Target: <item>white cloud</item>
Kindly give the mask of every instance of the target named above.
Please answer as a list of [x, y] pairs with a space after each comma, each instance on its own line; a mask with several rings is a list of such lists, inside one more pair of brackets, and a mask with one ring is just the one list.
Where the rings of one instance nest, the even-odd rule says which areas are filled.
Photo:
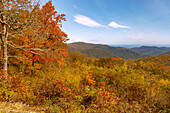
[[104, 26], [98, 23], [90, 18], [83, 15], [77, 15], [73, 17], [75, 18], [74, 21], [76, 22], [83, 25], [90, 27], [104, 27]]
[[77, 9], [77, 6], [75, 5], [73, 5], [73, 8]]
[[128, 26], [120, 25], [113, 21], [109, 23], [108, 26], [116, 28], [131, 28]]

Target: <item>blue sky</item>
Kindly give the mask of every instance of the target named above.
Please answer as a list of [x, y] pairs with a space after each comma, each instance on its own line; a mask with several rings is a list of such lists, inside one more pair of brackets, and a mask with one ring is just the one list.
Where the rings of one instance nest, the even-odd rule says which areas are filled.
[[[130, 45], [135, 44], [149, 45], [150, 44], [170, 44], [170, 0], [52, 0], [54, 7], [55, 5], [56, 11], [60, 14], [66, 14], [66, 22], [63, 22], [62, 30], [68, 34], [69, 42], [75, 42], [80, 41], [92, 43], [109, 44], [115, 45], [124, 44]], [[41, 0], [42, 5], [49, 0]]]

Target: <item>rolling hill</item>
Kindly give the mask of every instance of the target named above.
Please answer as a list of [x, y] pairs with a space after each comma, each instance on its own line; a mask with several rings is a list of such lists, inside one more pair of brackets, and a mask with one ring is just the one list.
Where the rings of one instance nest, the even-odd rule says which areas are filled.
[[137, 47], [129, 49], [131, 50], [135, 52], [136, 52], [149, 55], [149, 56], [153, 56], [165, 53], [170, 51], [170, 47], [163, 47], [149, 46], [140, 46], [142, 47]]
[[146, 63], [147, 62], [154, 62], [162, 64], [168, 66], [170, 66], [170, 52], [168, 52], [155, 56], [146, 57], [138, 59], [135, 61], [137, 62], [141, 61]]
[[143, 58], [143, 57], [159, 55], [170, 51], [170, 47], [163, 47], [149, 46], [145, 46], [130, 48], [117, 47], [113, 47], [108, 45], [96, 44], [80, 42], [76, 42], [68, 44], [68, 51], [72, 53], [73, 52], [79, 52], [85, 54], [89, 57], [98, 58], [104, 58], [108, 57], [119, 58], [130, 59], [134, 59]]
[[111, 57], [115, 58], [117, 57], [127, 59], [135, 59], [145, 57], [149, 55], [147, 55], [133, 51], [129, 49], [121, 47], [112, 47], [107, 45], [95, 44], [80, 42], [76, 42], [74, 43], [70, 43], [68, 46], [69, 53], [70, 52], [79, 52], [85, 54], [89, 57], [98, 58], [107, 57]]

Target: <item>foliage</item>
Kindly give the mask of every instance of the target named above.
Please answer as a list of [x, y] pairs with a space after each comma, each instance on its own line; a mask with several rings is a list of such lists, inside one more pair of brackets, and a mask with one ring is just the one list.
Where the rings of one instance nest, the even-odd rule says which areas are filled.
[[[169, 98], [170, 88], [169, 75], [170, 75], [168, 66], [161, 64], [157, 63], [153, 63], [152, 60], [147, 62], [140, 60], [140, 62], [136, 62], [119, 58], [107, 58], [97, 59], [89, 58], [82, 54], [78, 53], [74, 53], [68, 56], [64, 65], [55, 67], [51, 67], [51, 65], [42, 66], [41, 70], [35, 69], [34, 75], [25, 72], [23, 68], [23, 72], [19, 72], [11, 73], [11, 78], [8, 84], [1, 81], [1, 90], [0, 95], [1, 101], [10, 103], [17, 102], [23, 103], [31, 107], [35, 107], [38, 109], [40, 106], [46, 109], [42, 109], [39, 111], [64, 112], [145, 112], [168, 112], [169, 108]], [[16, 69], [20, 67], [18, 67], [10, 67]], [[14, 69], [10, 69], [10, 71], [14, 71]]]
[[[29, 111], [62, 113], [65, 112], [91, 113], [95, 112], [100, 113], [106, 112], [111, 113], [127, 112], [131, 113], [135, 112], [140, 113], [145, 113], [152, 112], [156, 113], [165, 112], [169, 112], [170, 104], [169, 106], [170, 82], [170, 70], [169, 53], [157, 56], [138, 59], [134, 61], [121, 58], [114, 58], [110, 57], [97, 59], [88, 57], [81, 53], [75, 52], [71, 53], [66, 57], [67, 53], [66, 48], [67, 44], [65, 43], [67, 35], [61, 30], [59, 24], [61, 20], [65, 20], [64, 15], [56, 15], [57, 13], [52, 5], [52, 1], [48, 1], [42, 8], [38, 5], [34, 11], [39, 14], [37, 22], [38, 21], [40, 25], [38, 35], [41, 40], [34, 39], [34, 26], [26, 30], [25, 35], [21, 34], [16, 34], [16, 42], [19, 44], [27, 44], [27, 41], [35, 41], [35, 44], [29, 46], [28, 48], [44, 48], [50, 50], [49, 52], [41, 54], [48, 54], [46, 57], [42, 57], [34, 52], [32, 53], [25, 52], [9, 48], [9, 54], [18, 55], [30, 59], [12, 58], [9, 59], [9, 68], [8, 73], [9, 78], [7, 81], [3, 75], [3, 70], [0, 70], [0, 108], [11, 110], [18, 110]], [[95, 45], [96, 48], [102, 48], [110, 51], [114, 49], [104, 45]], [[128, 54], [123, 48], [118, 48], [122, 51], [121, 56], [125, 53]], [[0, 64], [2, 64], [2, 51], [0, 51]], [[89, 45], [82, 45], [89, 49]], [[129, 58], [132, 54], [129, 56], [123, 56]], [[47, 34], [44, 37], [43, 33]], [[78, 48], [80, 45], [76, 45]], [[93, 43], [91, 46], [94, 47]]]
[[[33, 3], [33, 0], [9, 0], [7, 1], [3, 0], [5, 1], [0, 1], [1, 6], [0, 14], [1, 12], [0, 19], [0, 25], [1, 29], [0, 46], [2, 45], [2, 49], [0, 48], [0, 63], [3, 63], [3, 68], [6, 72], [3, 74], [6, 75], [7, 69], [7, 63], [14, 66], [18, 66], [22, 65], [34, 69], [35, 68], [41, 68], [44, 64], [48, 63], [52, 63], [57, 65], [61, 65], [64, 63], [64, 59], [67, 55], [67, 46], [66, 41], [68, 40], [67, 35], [66, 33], [61, 30], [62, 25], [62, 21], [66, 21], [65, 16], [65, 14], [58, 14], [56, 10], [55, 12], [55, 8], [52, 4], [52, 1], [47, 2], [46, 4], [41, 7], [37, 2], [37, 4]], [[2, 35], [3, 31], [5, 35]], [[6, 29], [8, 30], [3, 30]]]

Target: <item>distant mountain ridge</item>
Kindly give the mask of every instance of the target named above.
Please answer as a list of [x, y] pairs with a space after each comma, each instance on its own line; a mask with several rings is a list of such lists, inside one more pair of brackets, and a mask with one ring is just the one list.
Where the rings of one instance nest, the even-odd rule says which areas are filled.
[[145, 57], [150, 56], [158, 55], [163, 53], [168, 52], [170, 51], [170, 47], [162, 47], [148, 46], [144, 46], [132, 48], [115, 47], [113, 47], [108, 45], [96, 44], [80, 42], [76, 42], [68, 44], [68, 51], [72, 53], [73, 52], [79, 52], [85, 54], [89, 57], [98, 58], [102, 58], [110, 57], [117, 58], [132, 59], [136, 59]]
[[137, 47], [129, 49], [135, 52], [146, 54], [150, 56], [153, 56], [165, 53], [170, 51], [170, 47], [163, 47], [149, 46], [140, 46], [142, 47]]
[[108, 45], [112, 47], [117, 47], [130, 48], [134, 48], [143, 46], [154, 47], [170, 47], [170, 44], [150, 44], [146, 45], [140, 44], [135, 44], [131, 45], [133, 44], [129, 45], [125, 44], [122, 44], [118, 45]]
[[118, 47], [113, 47], [106, 45], [99, 44], [95, 44], [80, 42], [76, 42], [74, 43], [70, 43], [68, 46], [68, 50], [71, 52], [79, 52], [85, 54], [89, 57], [97, 58], [108, 57], [118, 58], [119, 56], [119, 58], [132, 59], [141, 58], [146, 56], [148, 56], [140, 53], [134, 52], [126, 48]]

